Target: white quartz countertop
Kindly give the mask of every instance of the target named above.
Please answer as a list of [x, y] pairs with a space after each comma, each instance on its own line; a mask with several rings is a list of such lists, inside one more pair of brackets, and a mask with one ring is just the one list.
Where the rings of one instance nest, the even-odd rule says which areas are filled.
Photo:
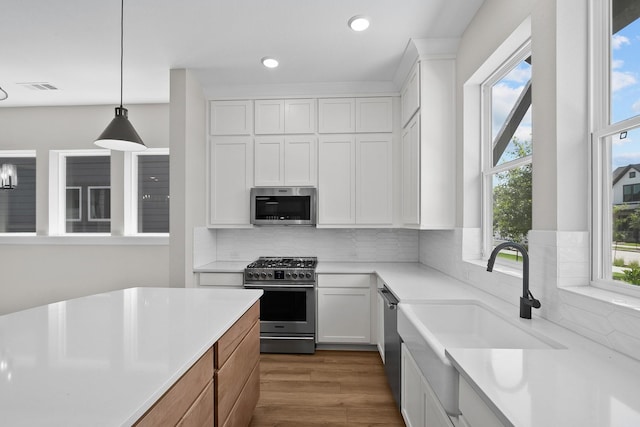
[[11, 314], [0, 317], [0, 425], [116, 426], [132, 424], [188, 370], [261, 296], [261, 290], [158, 288], [133, 288], [64, 301]]
[[[446, 355], [458, 371], [505, 424], [521, 427], [575, 426], [586, 427], [619, 426], [640, 426], [640, 362], [585, 338], [567, 329], [539, 317], [535, 311], [533, 320], [518, 319], [518, 301], [507, 302], [419, 263], [368, 262], [328, 262], [320, 261], [315, 272], [319, 274], [377, 274], [402, 303], [406, 304], [437, 300], [475, 300], [480, 301], [507, 316], [511, 316], [525, 328], [532, 329], [563, 345], [566, 349], [532, 350], [508, 349], [472, 349], [446, 348]], [[217, 262], [201, 267], [200, 272], [215, 272], [219, 268], [229, 268], [230, 264]], [[240, 262], [235, 271], [241, 272], [248, 263]]]

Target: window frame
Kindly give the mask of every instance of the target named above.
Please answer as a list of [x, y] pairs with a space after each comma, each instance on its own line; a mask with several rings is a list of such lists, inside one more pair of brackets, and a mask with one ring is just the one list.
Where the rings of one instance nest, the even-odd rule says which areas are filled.
[[[492, 96], [491, 92], [494, 85], [507, 75], [519, 64], [532, 54], [531, 36], [520, 46], [485, 79], [480, 85], [480, 117], [481, 137], [480, 141], [481, 147], [481, 178], [482, 182], [481, 195], [481, 248], [482, 260], [486, 261], [493, 249], [493, 178], [496, 174], [521, 167], [532, 163], [532, 154], [493, 166], [492, 103]], [[519, 263], [502, 259], [497, 259], [498, 264], [502, 264], [508, 267], [519, 268]]]
[[70, 233], [66, 231], [66, 158], [71, 157], [108, 156], [113, 160], [110, 150], [104, 149], [78, 149], [74, 150], [50, 150], [49, 175], [49, 236], [90, 236], [95, 237], [112, 236], [111, 232], [107, 233]]
[[124, 234], [128, 236], [156, 236], [165, 237], [170, 235], [170, 232], [164, 233], [147, 233], [139, 232], [138, 221], [138, 205], [137, 201], [138, 193], [138, 159], [140, 156], [161, 155], [166, 155], [170, 157], [170, 148], [147, 148], [146, 150], [137, 152], [125, 152], [124, 159], [124, 169], [125, 173], [124, 180]]
[[591, 94], [590, 98], [591, 132], [591, 233], [591, 270], [590, 285], [599, 288], [640, 298], [640, 287], [623, 283], [612, 279], [613, 263], [611, 247], [613, 240], [613, 228], [612, 209], [613, 204], [611, 139], [617, 135], [628, 130], [640, 128], [640, 115], [612, 124], [611, 111], [611, 31], [611, 1], [592, 0], [590, 4], [591, 16], [590, 28], [591, 56]]

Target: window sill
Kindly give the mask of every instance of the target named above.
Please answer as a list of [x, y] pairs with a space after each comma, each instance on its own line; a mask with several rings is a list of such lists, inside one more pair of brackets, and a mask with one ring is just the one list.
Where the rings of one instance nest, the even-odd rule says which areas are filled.
[[143, 236], [144, 235], [126, 236], [96, 235], [78, 235], [48, 236], [28, 235], [24, 234], [20, 235], [15, 234], [11, 235], [0, 235], [0, 245], [124, 245], [146, 245], [150, 246], [155, 245], [169, 245], [169, 236], [165, 235]]
[[[521, 279], [523, 277], [522, 270], [522, 265], [520, 262], [519, 264], [513, 263], [513, 265], [508, 265], [498, 261], [494, 264], [493, 273], [497, 272]], [[485, 271], [487, 267], [487, 261], [482, 259], [470, 259], [463, 261], [472, 265], [480, 267]]]
[[631, 310], [637, 314], [640, 310], [640, 297], [638, 297], [627, 295], [613, 291], [604, 289], [590, 285], [588, 286], [578, 286], [564, 287], [559, 289], [560, 292], [565, 292], [589, 298], [627, 310]]

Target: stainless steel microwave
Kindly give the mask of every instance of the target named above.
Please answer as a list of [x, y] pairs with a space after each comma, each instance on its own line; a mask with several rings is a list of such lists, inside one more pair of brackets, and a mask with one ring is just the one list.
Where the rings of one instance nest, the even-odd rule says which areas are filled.
[[250, 215], [251, 223], [255, 225], [293, 225], [316, 226], [316, 218], [317, 192], [315, 187], [257, 187], [250, 190]]

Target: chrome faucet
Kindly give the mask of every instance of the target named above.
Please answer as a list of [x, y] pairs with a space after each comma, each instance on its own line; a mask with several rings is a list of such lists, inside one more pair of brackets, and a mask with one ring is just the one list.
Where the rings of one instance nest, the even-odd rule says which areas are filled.
[[531, 309], [532, 307], [537, 309], [541, 307], [540, 301], [534, 298], [529, 289], [529, 258], [526, 249], [520, 244], [513, 242], [505, 242], [496, 246], [493, 250], [489, 258], [487, 266], [487, 271], [492, 272], [496, 257], [501, 250], [505, 248], [512, 248], [517, 250], [522, 254], [523, 260], [523, 294], [520, 300], [520, 318], [531, 319]]

